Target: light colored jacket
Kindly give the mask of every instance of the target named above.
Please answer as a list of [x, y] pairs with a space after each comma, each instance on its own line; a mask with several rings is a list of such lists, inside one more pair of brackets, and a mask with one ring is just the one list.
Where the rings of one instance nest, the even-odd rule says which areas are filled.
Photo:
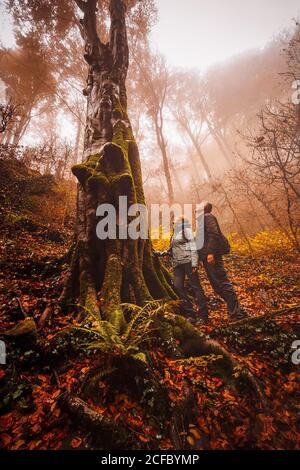
[[173, 267], [191, 262], [193, 268], [198, 266], [198, 254], [196, 244], [192, 230], [188, 227], [184, 227], [184, 232], [185, 238], [181, 229], [179, 232], [175, 231], [171, 239], [169, 247], [167, 251], [158, 253], [161, 256], [171, 256], [172, 262]]

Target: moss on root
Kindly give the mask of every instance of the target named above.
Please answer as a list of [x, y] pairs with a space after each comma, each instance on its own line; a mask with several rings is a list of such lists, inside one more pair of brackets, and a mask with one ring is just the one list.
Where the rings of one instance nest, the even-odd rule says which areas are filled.
[[101, 307], [101, 311], [104, 317], [115, 326], [118, 332], [123, 332], [126, 327], [126, 323], [121, 306], [121, 294], [122, 272], [122, 266], [118, 241], [116, 240], [111, 240], [106, 243], [107, 257], [107, 261], [105, 275], [100, 295]]

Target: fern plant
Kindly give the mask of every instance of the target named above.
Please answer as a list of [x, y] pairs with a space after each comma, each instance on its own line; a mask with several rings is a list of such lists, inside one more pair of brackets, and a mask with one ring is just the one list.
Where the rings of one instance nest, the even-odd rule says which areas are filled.
[[[146, 357], [144, 353], [140, 351], [140, 347], [143, 342], [151, 340], [155, 329], [153, 324], [155, 319], [160, 315], [164, 315], [170, 311], [174, 302], [150, 301], [142, 307], [132, 304], [126, 303], [122, 304], [123, 311], [130, 314], [131, 318], [127, 325], [126, 329], [121, 336], [117, 329], [108, 321], [102, 320], [91, 311], [83, 307], [87, 314], [83, 324], [72, 326], [73, 329], [87, 334], [91, 339], [81, 344], [89, 350], [98, 350], [111, 356], [132, 356], [142, 361], [146, 362]], [[90, 326], [83, 326], [87, 324], [88, 322]]]

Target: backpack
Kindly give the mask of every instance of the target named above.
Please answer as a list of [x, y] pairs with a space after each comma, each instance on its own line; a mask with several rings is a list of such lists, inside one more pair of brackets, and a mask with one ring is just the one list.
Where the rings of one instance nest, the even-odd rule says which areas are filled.
[[228, 240], [222, 232], [221, 230], [218, 222], [217, 219], [215, 219], [216, 221], [219, 233], [219, 237], [218, 244], [219, 245], [218, 254], [223, 255], [227, 255], [230, 253], [231, 249], [231, 248], [230, 244]]

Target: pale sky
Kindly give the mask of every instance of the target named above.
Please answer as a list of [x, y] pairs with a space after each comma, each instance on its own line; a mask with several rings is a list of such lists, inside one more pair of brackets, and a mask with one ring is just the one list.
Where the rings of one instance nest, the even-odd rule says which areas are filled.
[[[285, 28], [293, 27], [293, 18], [300, 18], [300, 0], [156, 0], [159, 16], [157, 25], [153, 29], [151, 36], [154, 49], [166, 55], [168, 62], [172, 65], [190, 68], [197, 68], [203, 71], [213, 64], [227, 59], [243, 51], [255, 48], [261, 48]], [[4, 0], [0, 0], [0, 39], [7, 46], [12, 44], [12, 27], [10, 18], [4, 15]]]
[[204, 70], [216, 62], [222, 61], [246, 50], [262, 47], [284, 28], [293, 26], [293, 18], [300, 17], [300, 0], [156, 0], [159, 14], [159, 20], [152, 33], [152, 42], [155, 48], [166, 56], [170, 64], [181, 67], [196, 68]]

